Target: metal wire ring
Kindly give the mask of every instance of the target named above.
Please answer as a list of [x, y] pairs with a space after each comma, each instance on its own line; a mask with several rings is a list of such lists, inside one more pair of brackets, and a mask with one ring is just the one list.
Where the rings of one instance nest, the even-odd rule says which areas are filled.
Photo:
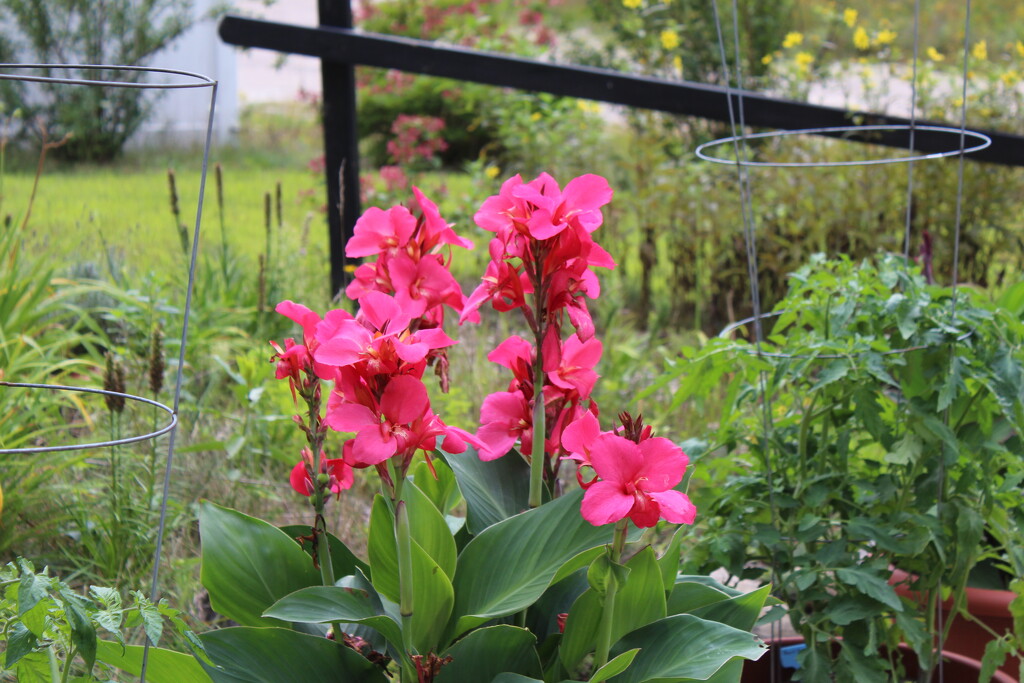
[[[949, 157], [976, 152], [988, 147], [993, 143], [988, 136], [980, 132], [945, 126], [894, 124], [890, 125], [858, 125], [778, 131], [726, 137], [702, 144], [696, 150], [696, 156], [707, 161], [720, 164], [749, 167], [832, 167], [877, 165], [912, 162]], [[958, 137], [969, 137], [979, 142], [975, 146], [962, 148], [958, 146], [953, 150], [908, 156], [844, 161], [831, 161], [777, 162], [727, 159], [710, 155], [704, 151], [718, 146], [757, 139], [785, 137], [804, 134], [823, 135], [877, 131], [902, 131], [912, 130], [954, 134]]]
[[93, 449], [128, 444], [151, 439], [171, 431], [177, 425], [177, 415], [171, 408], [157, 401], [136, 395], [100, 389], [48, 384], [30, 383], [21, 383], [0, 381], [0, 386], [19, 388], [88, 393], [121, 398], [150, 405], [162, 410], [170, 415], [170, 423], [156, 430], [140, 435], [113, 440], [83, 444], [14, 448], [0, 448], [0, 454], [29, 453], [36, 453]]
[[58, 64], [28, 64], [0, 63], [0, 69], [73, 69], [97, 71], [107, 70], [112, 71], [125, 71], [166, 74], [193, 79], [193, 82], [177, 83], [158, 83], [98, 80], [79, 78], [65, 78], [19, 74], [0, 73], [0, 80], [5, 80], [50, 83], [70, 85], [93, 85], [139, 89], [180, 89], [213, 87], [216, 81], [204, 75], [181, 70], [157, 67], [133, 66]]
[[[850, 353], [806, 354], [796, 354], [764, 351], [760, 349], [742, 349], [747, 353], [768, 358], [783, 359], [798, 359], [811, 360], [816, 359], [831, 360], [857, 357], [873, 353], [883, 356], [899, 355], [915, 351], [932, 348], [936, 345], [916, 345], [907, 347], [882, 351], [862, 351]], [[759, 316], [753, 316], [728, 324], [717, 336], [726, 340], [735, 331], [752, 323], [783, 315], [789, 310], [780, 310], [763, 314]], [[951, 341], [957, 343], [964, 341], [972, 335], [972, 331], [968, 330]]]

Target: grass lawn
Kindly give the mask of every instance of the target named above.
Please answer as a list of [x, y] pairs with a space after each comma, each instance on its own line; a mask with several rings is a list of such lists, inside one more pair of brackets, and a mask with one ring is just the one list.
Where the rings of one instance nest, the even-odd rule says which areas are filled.
[[[117, 258], [128, 259], [129, 267], [161, 269], [172, 267], [181, 247], [171, 208], [167, 169], [100, 168], [48, 171], [41, 177], [29, 225], [28, 244], [51, 258], [69, 262], [105, 258], [105, 246], [113, 249]], [[229, 243], [241, 254], [255, 258], [264, 245], [264, 193], [274, 194], [277, 183], [281, 183], [284, 220], [301, 235], [301, 227], [309, 219], [309, 246], [322, 249], [326, 243], [316, 178], [304, 169], [271, 169], [249, 166], [224, 172], [224, 215], [222, 223], [213, 172], [208, 179], [202, 229], [202, 250], [218, 247], [223, 223]], [[23, 219], [34, 179], [31, 173], [8, 173], [4, 179], [2, 212], [18, 223]], [[191, 235], [199, 186], [199, 163], [190, 168], [178, 167], [175, 171], [181, 222]]]

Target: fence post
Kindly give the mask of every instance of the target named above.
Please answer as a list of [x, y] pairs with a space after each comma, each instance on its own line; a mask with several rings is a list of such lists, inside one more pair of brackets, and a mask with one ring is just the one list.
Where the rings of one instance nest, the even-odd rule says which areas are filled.
[[[335, 296], [344, 289], [351, 277], [350, 261], [344, 256], [344, 246], [350, 237], [357, 218], [361, 212], [360, 199], [358, 138], [356, 120], [356, 84], [353, 64], [321, 60], [322, 92], [322, 120], [324, 137], [325, 169], [331, 274], [331, 295]], [[317, 0], [320, 26], [352, 28], [353, 22], [350, 0]]]

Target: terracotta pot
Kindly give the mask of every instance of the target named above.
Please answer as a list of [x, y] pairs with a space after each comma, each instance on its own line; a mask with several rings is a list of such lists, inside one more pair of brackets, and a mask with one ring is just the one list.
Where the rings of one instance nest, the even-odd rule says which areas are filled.
[[[1015, 596], [1014, 592], [967, 587], [966, 592], [966, 608], [969, 613], [983, 622], [997, 634], [1002, 634], [1013, 630], [1013, 619], [1008, 606]], [[943, 645], [943, 651], [959, 653], [978, 660], [982, 658], [987, 644], [993, 637], [980, 625], [956, 615], [950, 628], [948, 637]], [[898, 569], [894, 569], [891, 582], [898, 594], [913, 600], [917, 599], [917, 594], [907, 588], [912, 576]], [[1019, 663], [1016, 658], [1008, 657], [1000, 670], [1013, 676], [1017, 675]], [[951, 617], [954, 601], [952, 597], [942, 603], [944, 623]]]
[[[780, 648], [804, 643], [801, 637], [789, 637], [769, 642], [770, 650], [758, 660], [745, 662], [740, 683], [789, 683], [794, 670], [782, 667], [778, 656], [772, 656]], [[980, 675], [981, 665], [979, 661], [957, 653], [943, 651], [943, 680], [948, 682], [965, 683], [975, 683]], [[918, 672], [918, 662], [916, 654], [908, 647], [901, 646], [900, 650], [908, 674], [913, 681]], [[1015, 677], [998, 670], [991, 679], [992, 683], [1018, 683]], [[937, 670], [932, 677], [935, 682], [939, 681]]]

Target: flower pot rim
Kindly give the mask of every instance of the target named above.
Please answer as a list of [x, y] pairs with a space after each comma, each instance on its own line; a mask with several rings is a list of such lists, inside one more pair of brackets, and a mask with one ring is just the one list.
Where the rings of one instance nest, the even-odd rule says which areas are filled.
[[[1010, 616], [1009, 606], [1015, 595], [1012, 591], [969, 587], [965, 588], [967, 599], [966, 604], [969, 612], [974, 616], [1006, 617]], [[893, 568], [891, 583], [898, 594], [914, 600], [919, 594], [909, 589], [908, 583], [917, 577], [897, 568]], [[953, 608], [955, 599], [951, 596], [941, 603], [947, 611]]]

